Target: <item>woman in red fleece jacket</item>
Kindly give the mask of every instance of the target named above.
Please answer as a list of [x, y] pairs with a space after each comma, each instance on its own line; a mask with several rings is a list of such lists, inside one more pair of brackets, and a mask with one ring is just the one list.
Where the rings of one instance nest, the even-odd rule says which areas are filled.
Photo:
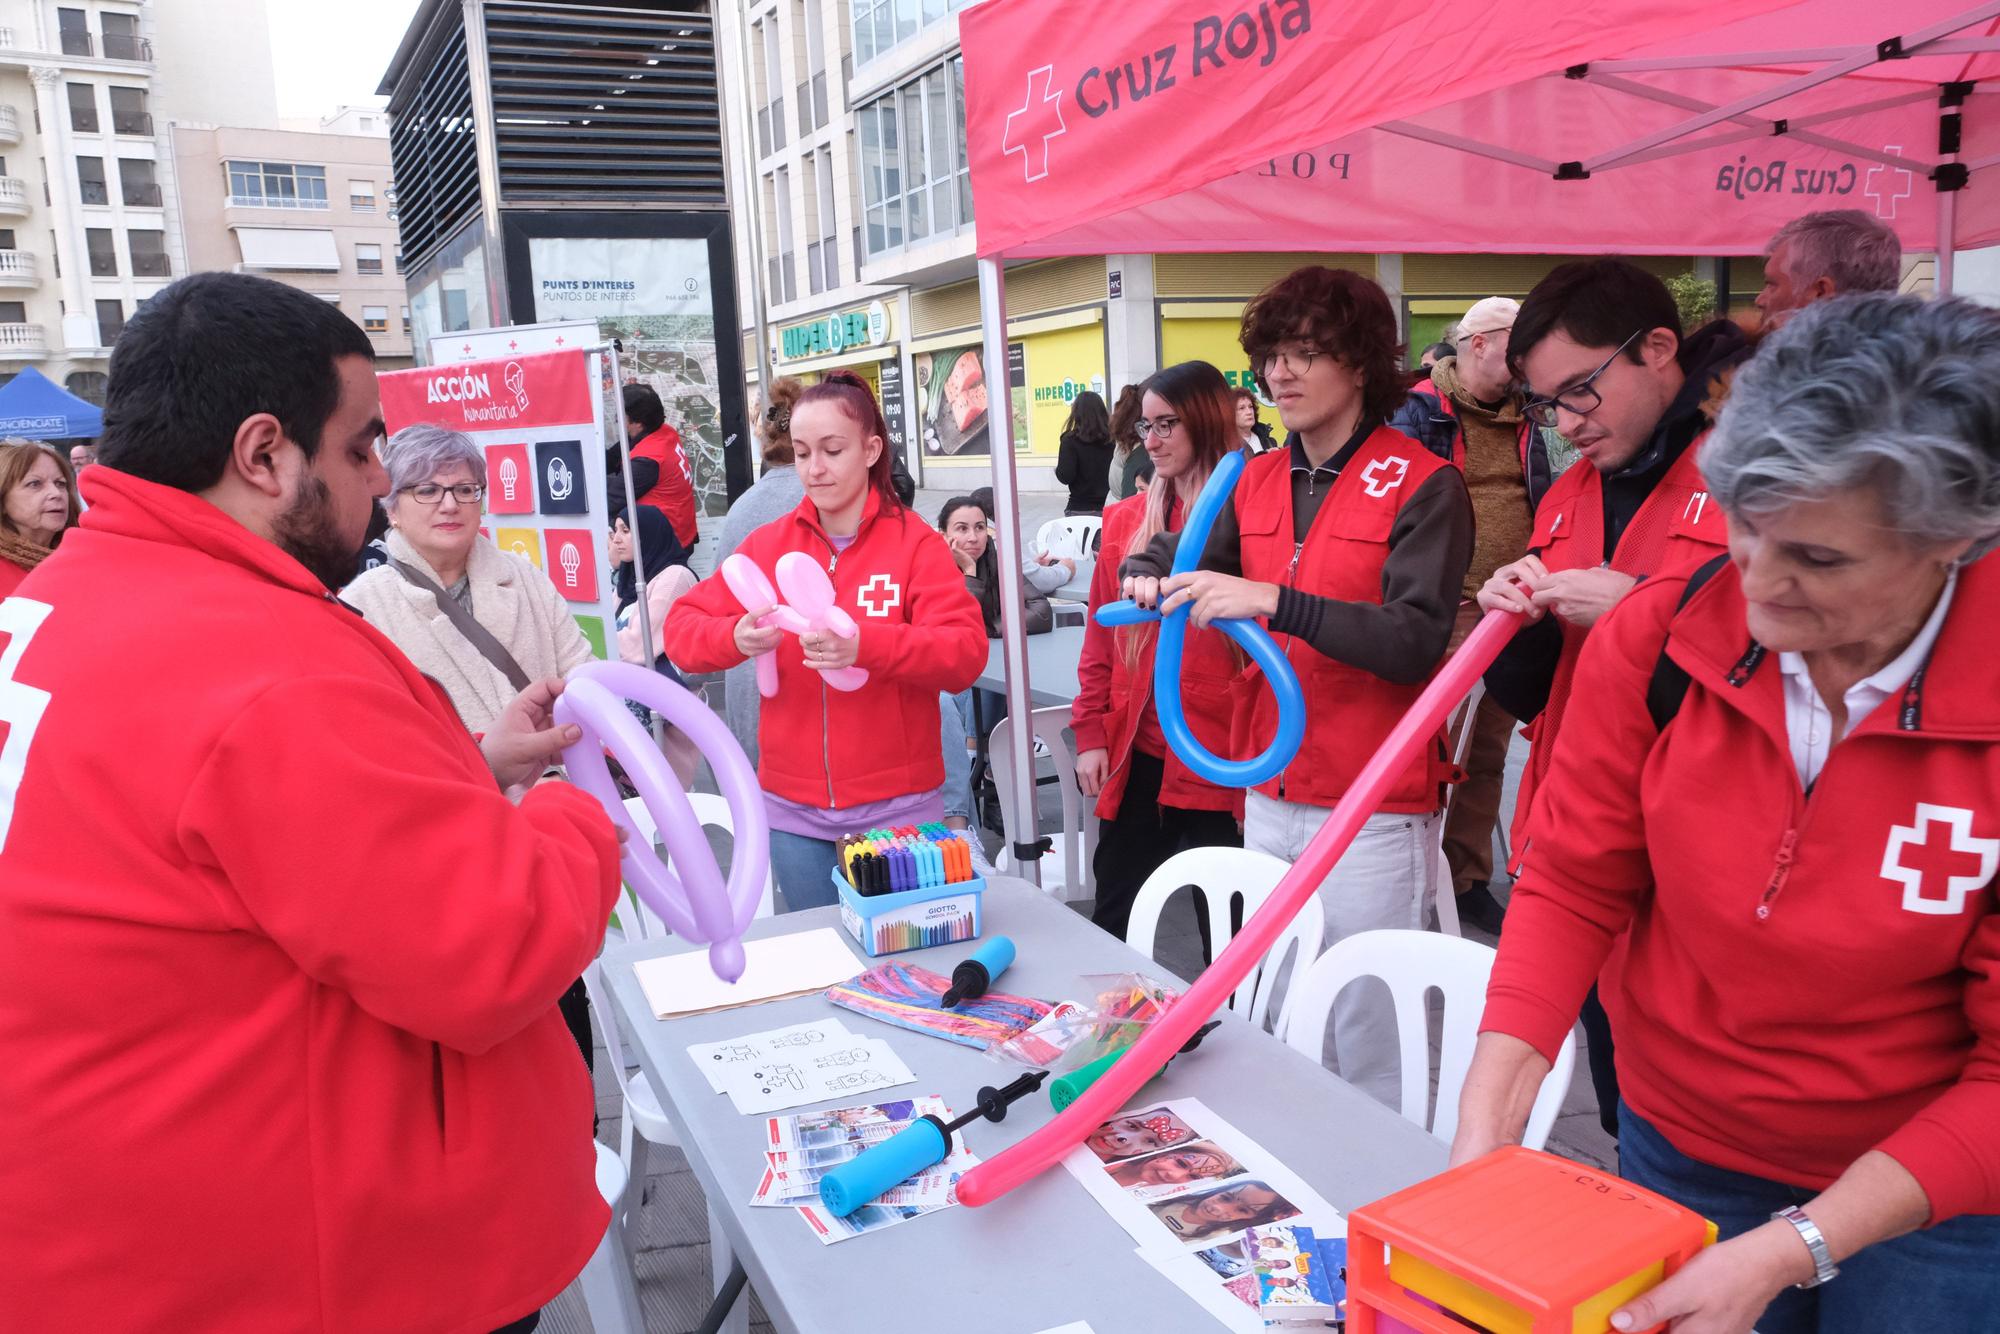
[[[796, 636], [756, 624], [769, 607], [745, 608], [719, 576], [705, 580], [675, 603], [664, 630], [668, 658], [686, 672], [719, 672], [759, 653], [776, 652], [779, 691], [761, 704], [759, 772], [770, 812], [772, 868], [792, 910], [832, 904], [836, 839], [847, 832], [943, 818], [939, 696], [968, 688], [986, 662], [987, 643], [981, 614], [943, 538], [907, 510], [892, 490], [887, 426], [872, 392], [853, 374], [838, 371], [802, 394], [792, 412], [791, 433], [806, 497], [793, 513], [751, 532], [738, 549], [774, 582], [779, 557], [798, 550], [825, 564], [839, 603], [860, 627], [854, 640], [823, 632]], [[851, 665], [868, 670], [868, 682], [853, 693], [831, 689], [819, 673]]]
[[[1072, 723], [1078, 746], [1077, 779], [1082, 795], [1095, 798], [1102, 825], [1093, 867], [1098, 889], [1093, 921], [1111, 934], [1125, 936], [1134, 899], [1146, 879], [1172, 855], [1195, 846], [1241, 846], [1241, 791], [1217, 786], [1191, 772], [1165, 742], [1152, 692], [1157, 626], [1112, 630], [1094, 619], [1098, 607], [1122, 597], [1118, 569], [1128, 551], [1143, 551], [1157, 533], [1178, 532], [1214, 468], [1235, 444], [1233, 399], [1221, 373], [1205, 362], [1188, 362], [1160, 371], [1142, 386], [1141, 441], [1156, 470], [1148, 492], [1116, 503], [1104, 511], [1103, 538], [1094, 571]], [[1231, 686], [1240, 666], [1233, 644], [1218, 629], [1188, 629], [1180, 683], [1189, 725], [1214, 755], [1230, 754]], [[1208, 916], [1197, 913], [1206, 943]]]
[[1452, 1155], [1461, 1161], [1518, 1137], [1543, 1075], [1599, 968], [1611, 960], [1599, 989], [1619, 1035], [1621, 1172], [1713, 1218], [1724, 1241], [1612, 1319], [1620, 1331], [1667, 1321], [1682, 1334], [1861, 1334], [1990, 1330], [2000, 1301], [2000, 929], [1994, 882], [2000, 852], [2000, 566], [1985, 556], [2000, 535], [2000, 315], [1960, 302], [1872, 296], [1817, 305], [1787, 324], [1743, 371], [1700, 463], [1730, 526], [1730, 561], [1642, 585], [1590, 638], [1536, 841], [1510, 910]]

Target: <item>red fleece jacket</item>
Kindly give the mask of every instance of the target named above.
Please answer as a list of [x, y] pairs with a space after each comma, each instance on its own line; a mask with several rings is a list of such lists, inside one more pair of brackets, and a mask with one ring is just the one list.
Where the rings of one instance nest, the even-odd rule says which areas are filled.
[[618, 886], [616, 836], [596, 802], [565, 784], [537, 786], [517, 807], [503, 796], [443, 692], [295, 561], [199, 498], [98, 466], [87, 472], [88, 518], [0, 610], [0, 1145], [0, 1330], [489, 1331], [543, 1306], [583, 1267], [609, 1218], [594, 1185], [591, 1083], [555, 1003], [597, 951]]

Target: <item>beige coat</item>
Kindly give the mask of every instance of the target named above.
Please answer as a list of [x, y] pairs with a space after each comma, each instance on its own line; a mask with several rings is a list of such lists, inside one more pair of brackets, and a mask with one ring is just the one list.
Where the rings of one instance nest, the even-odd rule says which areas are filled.
[[[516, 693], [505, 674], [486, 660], [438, 607], [434, 595], [407, 582], [393, 566], [381, 566], [362, 575], [342, 591], [341, 597], [393, 641], [423, 673], [440, 682], [468, 730], [482, 734]], [[547, 576], [527, 558], [499, 550], [489, 538], [476, 537], [468, 567], [473, 615], [513, 657], [532, 680], [562, 675], [594, 656], [566, 603]], [[437, 579], [437, 575], [401, 533], [392, 529], [385, 540], [390, 555]]]

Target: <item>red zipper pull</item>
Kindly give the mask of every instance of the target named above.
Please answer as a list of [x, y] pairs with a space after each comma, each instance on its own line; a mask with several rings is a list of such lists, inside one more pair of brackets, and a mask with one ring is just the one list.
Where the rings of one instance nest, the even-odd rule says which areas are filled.
[[1768, 920], [1771, 914], [1774, 901], [1782, 891], [1790, 872], [1798, 839], [1798, 832], [1795, 827], [1787, 830], [1780, 843], [1771, 875], [1756, 911], [1758, 921]]

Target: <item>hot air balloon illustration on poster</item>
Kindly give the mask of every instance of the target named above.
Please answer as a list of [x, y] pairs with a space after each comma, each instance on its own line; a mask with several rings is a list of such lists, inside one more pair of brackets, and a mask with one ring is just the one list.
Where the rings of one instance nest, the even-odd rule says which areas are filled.
[[529, 514], [535, 511], [535, 488], [528, 448], [524, 443], [486, 445], [487, 475], [487, 512], [495, 514]]
[[547, 528], [543, 534], [547, 573], [562, 597], [573, 602], [596, 602], [598, 598], [598, 559], [595, 553], [593, 533], [588, 529]]

